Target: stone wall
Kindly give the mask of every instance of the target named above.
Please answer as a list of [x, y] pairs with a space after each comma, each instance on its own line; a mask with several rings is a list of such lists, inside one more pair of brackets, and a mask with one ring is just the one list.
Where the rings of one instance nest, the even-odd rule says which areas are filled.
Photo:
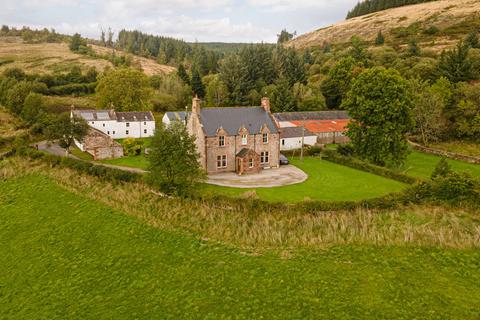
[[410, 141], [411, 142], [409, 142], [413, 149], [422, 152], [436, 155], [466, 162], [474, 164], [480, 164], [480, 158], [462, 155], [451, 152], [430, 148], [420, 145]]
[[90, 129], [87, 135], [80, 144], [83, 150], [91, 154], [94, 158], [94, 160], [112, 159], [122, 157], [123, 155], [123, 148], [120, 144], [116, 142], [107, 135], [95, 129]]

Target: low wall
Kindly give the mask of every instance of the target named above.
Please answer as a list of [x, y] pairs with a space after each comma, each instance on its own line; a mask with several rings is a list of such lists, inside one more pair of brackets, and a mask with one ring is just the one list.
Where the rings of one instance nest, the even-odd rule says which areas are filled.
[[410, 141], [409, 142], [413, 149], [422, 152], [436, 155], [466, 162], [474, 164], [480, 164], [480, 158], [458, 154], [441, 150], [429, 148]]

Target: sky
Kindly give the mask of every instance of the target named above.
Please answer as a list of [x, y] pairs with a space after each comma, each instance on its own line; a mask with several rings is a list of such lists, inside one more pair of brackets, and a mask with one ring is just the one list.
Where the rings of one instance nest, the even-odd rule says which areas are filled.
[[54, 28], [57, 32], [71, 34], [78, 32], [84, 37], [99, 38], [101, 29], [111, 28], [116, 32], [122, 29], [132, 30], [136, 29], [147, 33], [172, 37], [191, 42], [275, 42], [277, 34], [283, 29], [302, 34], [326, 26], [344, 19], [348, 12], [359, 0], [184, 0], [102, 0], [0, 0], [0, 24], [19, 27], [28, 26], [35, 28]]

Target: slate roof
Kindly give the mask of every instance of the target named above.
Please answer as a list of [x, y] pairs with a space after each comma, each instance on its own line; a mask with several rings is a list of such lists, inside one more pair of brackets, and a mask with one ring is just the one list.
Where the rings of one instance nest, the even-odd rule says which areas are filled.
[[73, 110], [74, 115], [78, 116], [88, 121], [114, 121], [125, 122], [148, 121], [155, 121], [153, 114], [149, 111], [141, 112], [117, 112], [113, 110], [91, 110]]
[[244, 126], [249, 132], [249, 134], [259, 134], [264, 124], [267, 125], [271, 133], [278, 133], [279, 131], [272, 117], [261, 107], [229, 107], [225, 108], [205, 108], [200, 110], [200, 120], [203, 126], [206, 136], [212, 137], [217, 135], [217, 129], [222, 128], [230, 135], [235, 136], [239, 134], [239, 130]]
[[244, 148], [240, 150], [236, 156], [242, 158], [246, 157], [247, 156], [251, 153], [256, 154], [256, 152], [251, 149], [245, 148]]
[[339, 110], [337, 111], [324, 111], [302, 112], [295, 112], [275, 113], [274, 116], [277, 121], [289, 121], [312, 120], [331, 120], [350, 119], [346, 111]]
[[[281, 139], [302, 137], [302, 127], [287, 127], [285, 128], [281, 128], [280, 131], [280, 137]], [[313, 133], [306, 128], [305, 129], [304, 137], [312, 136], [316, 136], [317, 135]]]
[[153, 114], [149, 111], [144, 111], [146, 112], [115, 112], [117, 116], [117, 121], [122, 122], [126, 122], [147, 121], [155, 121]]
[[190, 112], [186, 113], [185, 111], [177, 111], [175, 112], [166, 112], [166, 114], [165, 114], [170, 121], [184, 121], [187, 114], [188, 117], [190, 114]]

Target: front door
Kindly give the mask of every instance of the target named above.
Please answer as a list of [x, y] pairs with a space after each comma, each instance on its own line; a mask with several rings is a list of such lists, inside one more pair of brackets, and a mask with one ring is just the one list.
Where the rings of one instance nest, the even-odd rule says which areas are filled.
[[237, 158], [237, 174], [242, 175], [243, 173], [243, 162], [241, 158]]

